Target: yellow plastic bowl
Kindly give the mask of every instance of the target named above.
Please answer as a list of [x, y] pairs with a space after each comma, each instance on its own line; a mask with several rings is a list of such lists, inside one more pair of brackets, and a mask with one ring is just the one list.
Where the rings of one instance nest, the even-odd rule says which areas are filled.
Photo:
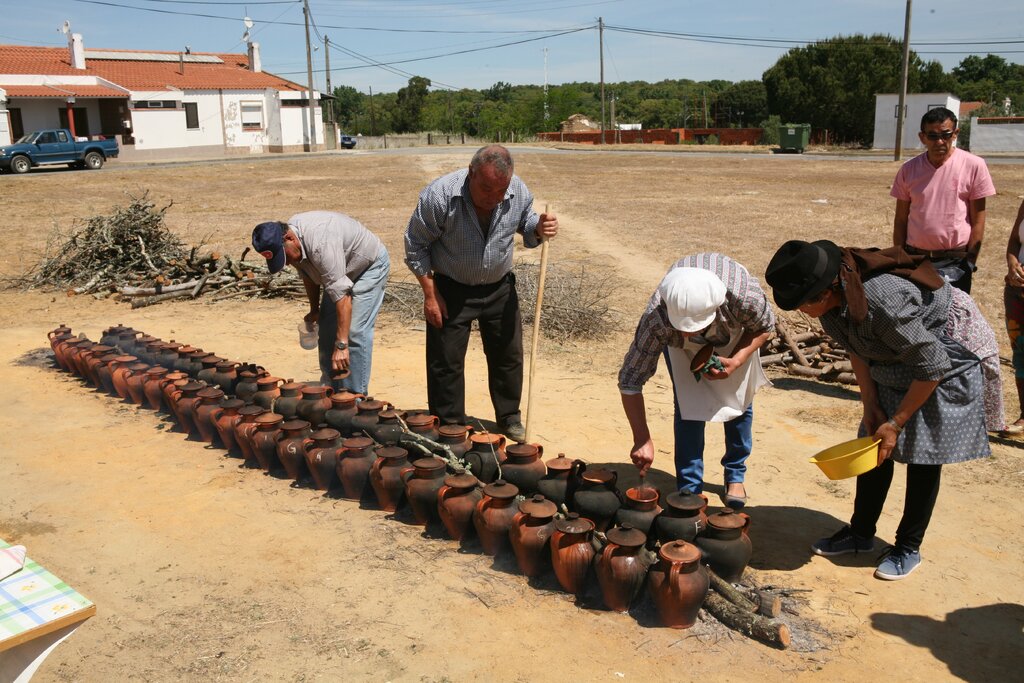
[[873, 469], [877, 466], [878, 448], [880, 441], [870, 437], [864, 437], [842, 443], [824, 450], [811, 457], [809, 461], [816, 464], [829, 479], [836, 480], [857, 476]]

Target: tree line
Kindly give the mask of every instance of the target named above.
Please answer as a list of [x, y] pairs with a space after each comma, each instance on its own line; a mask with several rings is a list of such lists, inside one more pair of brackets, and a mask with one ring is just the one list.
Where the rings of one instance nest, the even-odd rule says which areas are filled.
[[[757, 80], [733, 82], [722, 80], [698, 81], [687, 79], [606, 83], [606, 123], [640, 123], [643, 128], [764, 127], [770, 139], [780, 122], [811, 124], [813, 131], [827, 131], [832, 142], [870, 144], [873, 132], [876, 93], [898, 92], [902, 61], [902, 42], [886, 35], [855, 35], [827, 39], [788, 51]], [[588, 81], [549, 86], [546, 96], [542, 86], [496, 83], [487, 89], [432, 90], [429, 79], [414, 76], [398, 92], [368, 94], [347, 85], [334, 87], [333, 113], [340, 127], [347, 134], [373, 135], [430, 131], [490, 138], [513, 133], [518, 139], [540, 132], [558, 130], [560, 122], [579, 112], [597, 123], [601, 120], [600, 84]], [[1009, 97], [1013, 111], [1024, 109], [1024, 65], [1012, 63], [997, 55], [968, 56], [947, 73], [938, 61], [925, 61], [911, 50], [907, 93], [951, 92], [962, 100], [988, 102], [980, 115], [1003, 115], [1005, 99]]]

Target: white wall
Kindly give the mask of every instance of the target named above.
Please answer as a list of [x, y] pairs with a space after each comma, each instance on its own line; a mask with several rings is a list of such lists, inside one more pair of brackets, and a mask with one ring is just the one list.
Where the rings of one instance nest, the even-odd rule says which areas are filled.
[[1001, 123], [979, 123], [978, 117], [971, 117], [970, 146], [972, 153], [979, 154], [994, 152], [1024, 152], [1024, 117], [1018, 117], [1011, 122]]
[[[927, 93], [925, 94], [907, 94], [905, 101], [905, 113], [902, 143], [904, 149], [924, 149], [917, 135], [920, 130], [920, 119], [932, 108], [942, 105], [958, 115], [961, 100], [948, 93]], [[874, 134], [872, 147], [876, 149], [894, 149], [897, 123], [898, 94], [876, 94]]]
[[[40, 98], [25, 98], [11, 97], [6, 104], [7, 108], [17, 108], [21, 110], [22, 121], [25, 134], [39, 129], [56, 128], [61, 126], [59, 111], [66, 109], [66, 102], [60, 99]], [[90, 133], [94, 135], [100, 133], [100, 123], [99, 104], [94, 100], [80, 100], [74, 104], [75, 108], [85, 108], [87, 112]]]

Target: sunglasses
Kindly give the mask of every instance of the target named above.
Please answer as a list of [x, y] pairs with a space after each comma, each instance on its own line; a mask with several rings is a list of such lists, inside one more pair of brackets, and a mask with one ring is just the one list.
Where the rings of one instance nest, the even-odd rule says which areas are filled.
[[954, 131], [943, 131], [938, 133], [932, 132], [925, 133], [925, 137], [930, 140], [934, 141], [943, 140], [947, 140], [951, 139], [955, 135]]

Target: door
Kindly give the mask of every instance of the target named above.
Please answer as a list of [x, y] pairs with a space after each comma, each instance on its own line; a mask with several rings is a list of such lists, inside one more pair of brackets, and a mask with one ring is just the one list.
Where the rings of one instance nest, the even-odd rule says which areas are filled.
[[9, 108], [8, 111], [10, 119], [11, 140], [13, 142], [25, 135], [21, 112], [21, 108]]
[[[77, 137], [89, 137], [90, 133], [89, 128], [87, 109], [83, 107], [73, 107], [74, 117], [74, 135]], [[61, 127], [70, 129], [66, 106], [58, 109], [59, 112]]]
[[36, 159], [41, 163], [49, 163], [73, 160], [74, 152], [74, 145], [64, 130], [46, 131], [40, 134], [36, 141], [39, 151]]

